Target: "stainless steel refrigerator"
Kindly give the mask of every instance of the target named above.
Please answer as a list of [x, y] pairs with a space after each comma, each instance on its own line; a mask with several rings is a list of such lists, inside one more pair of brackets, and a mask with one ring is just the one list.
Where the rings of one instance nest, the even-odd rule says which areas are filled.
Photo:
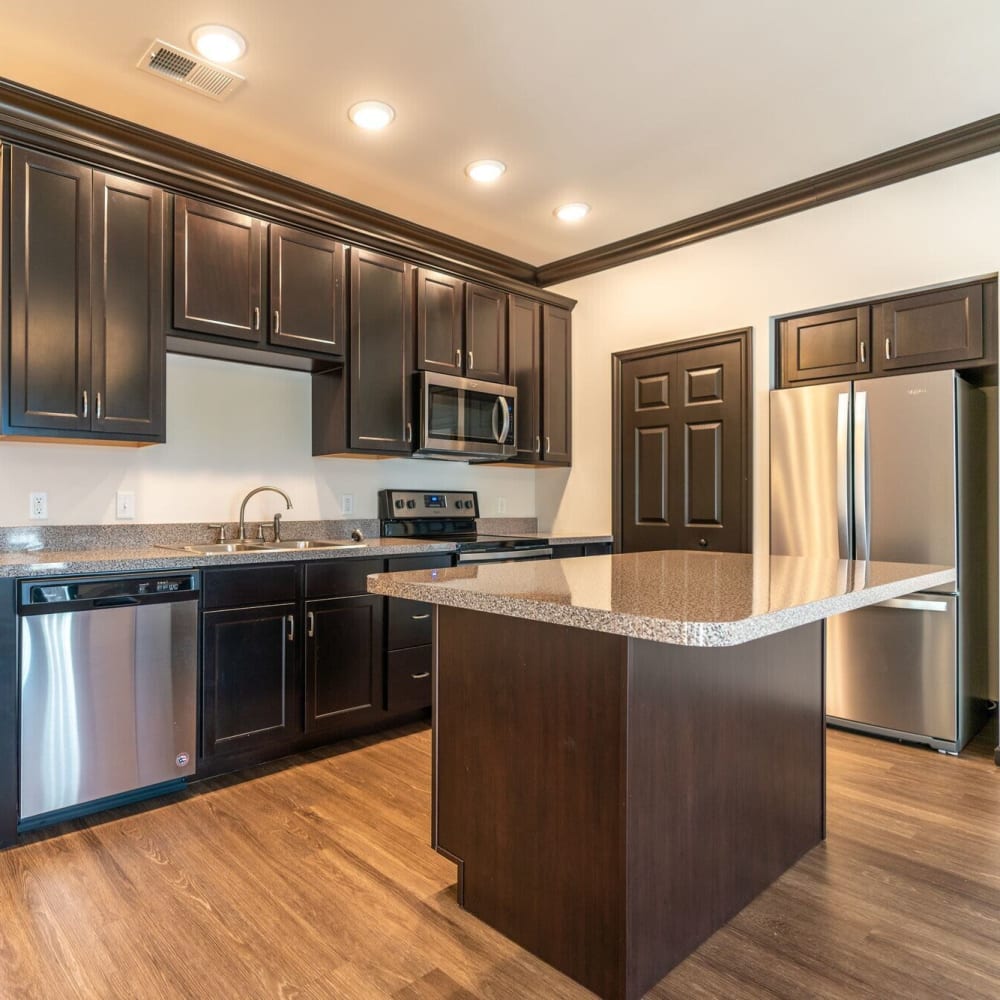
[[831, 618], [826, 628], [827, 718], [834, 725], [926, 744], [946, 752], [957, 753], [984, 721], [986, 685], [985, 396], [949, 370], [771, 391], [771, 551], [776, 554], [813, 555], [844, 559], [956, 565], [957, 583]]

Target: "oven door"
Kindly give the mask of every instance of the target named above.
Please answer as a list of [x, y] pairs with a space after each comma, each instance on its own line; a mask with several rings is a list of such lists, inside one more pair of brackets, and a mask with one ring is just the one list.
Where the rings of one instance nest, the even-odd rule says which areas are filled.
[[512, 457], [515, 452], [516, 428], [516, 387], [432, 373], [420, 373], [420, 441], [415, 456], [451, 458], [465, 461], [479, 459], [497, 460]]

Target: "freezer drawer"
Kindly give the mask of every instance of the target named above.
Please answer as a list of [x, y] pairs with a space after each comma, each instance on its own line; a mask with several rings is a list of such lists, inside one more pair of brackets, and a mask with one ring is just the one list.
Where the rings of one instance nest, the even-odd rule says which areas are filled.
[[829, 618], [826, 634], [827, 690], [827, 714], [829, 722], [866, 731], [909, 737], [934, 745], [953, 744], [957, 741], [958, 654], [957, 647], [957, 597], [922, 593]]

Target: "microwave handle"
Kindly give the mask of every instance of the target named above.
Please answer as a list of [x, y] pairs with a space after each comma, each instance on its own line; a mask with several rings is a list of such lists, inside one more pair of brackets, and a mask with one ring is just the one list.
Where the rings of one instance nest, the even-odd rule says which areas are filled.
[[503, 396], [498, 396], [497, 401], [500, 405], [503, 415], [503, 422], [499, 437], [497, 439], [498, 444], [503, 445], [507, 439], [511, 424], [511, 411], [507, 399]]

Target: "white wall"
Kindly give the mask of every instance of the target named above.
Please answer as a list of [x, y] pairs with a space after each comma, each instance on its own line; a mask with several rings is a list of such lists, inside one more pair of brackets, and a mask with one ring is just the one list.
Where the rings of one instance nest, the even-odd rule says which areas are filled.
[[[462, 463], [400, 459], [387, 460], [321, 459], [311, 457], [310, 380], [307, 374], [170, 355], [167, 367], [167, 444], [137, 449], [129, 448], [0, 442], [0, 525], [115, 523], [115, 495], [117, 490], [135, 490], [138, 523], [235, 520], [242, 497], [253, 487], [265, 483], [281, 487], [291, 496], [295, 509], [284, 516], [292, 520], [341, 517], [340, 495], [354, 494], [354, 517], [376, 517], [376, 492], [383, 487], [473, 488], [479, 490], [483, 516], [496, 516], [498, 496], [506, 497], [507, 516], [534, 516], [534, 470], [470, 465]], [[41, 490], [48, 493], [49, 519], [43, 523], [28, 521], [28, 493]], [[272, 494], [252, 499], [247, 516], [257, 520], [272, 515], [282, 502]]]
[[556, 290], [579, 300], [573, 318], [573, 470], [537, 473], [536, 498], [540, 528], [569, 533], [609, 532], [611, 525], [611, 352], [749, 326], [754, 327], [754, 546], [766, 552], [768, 509], [768, 393], [772, 316], [993, 272], [1000, 268], [1000, 155], [995, 155], [562, 285]]

